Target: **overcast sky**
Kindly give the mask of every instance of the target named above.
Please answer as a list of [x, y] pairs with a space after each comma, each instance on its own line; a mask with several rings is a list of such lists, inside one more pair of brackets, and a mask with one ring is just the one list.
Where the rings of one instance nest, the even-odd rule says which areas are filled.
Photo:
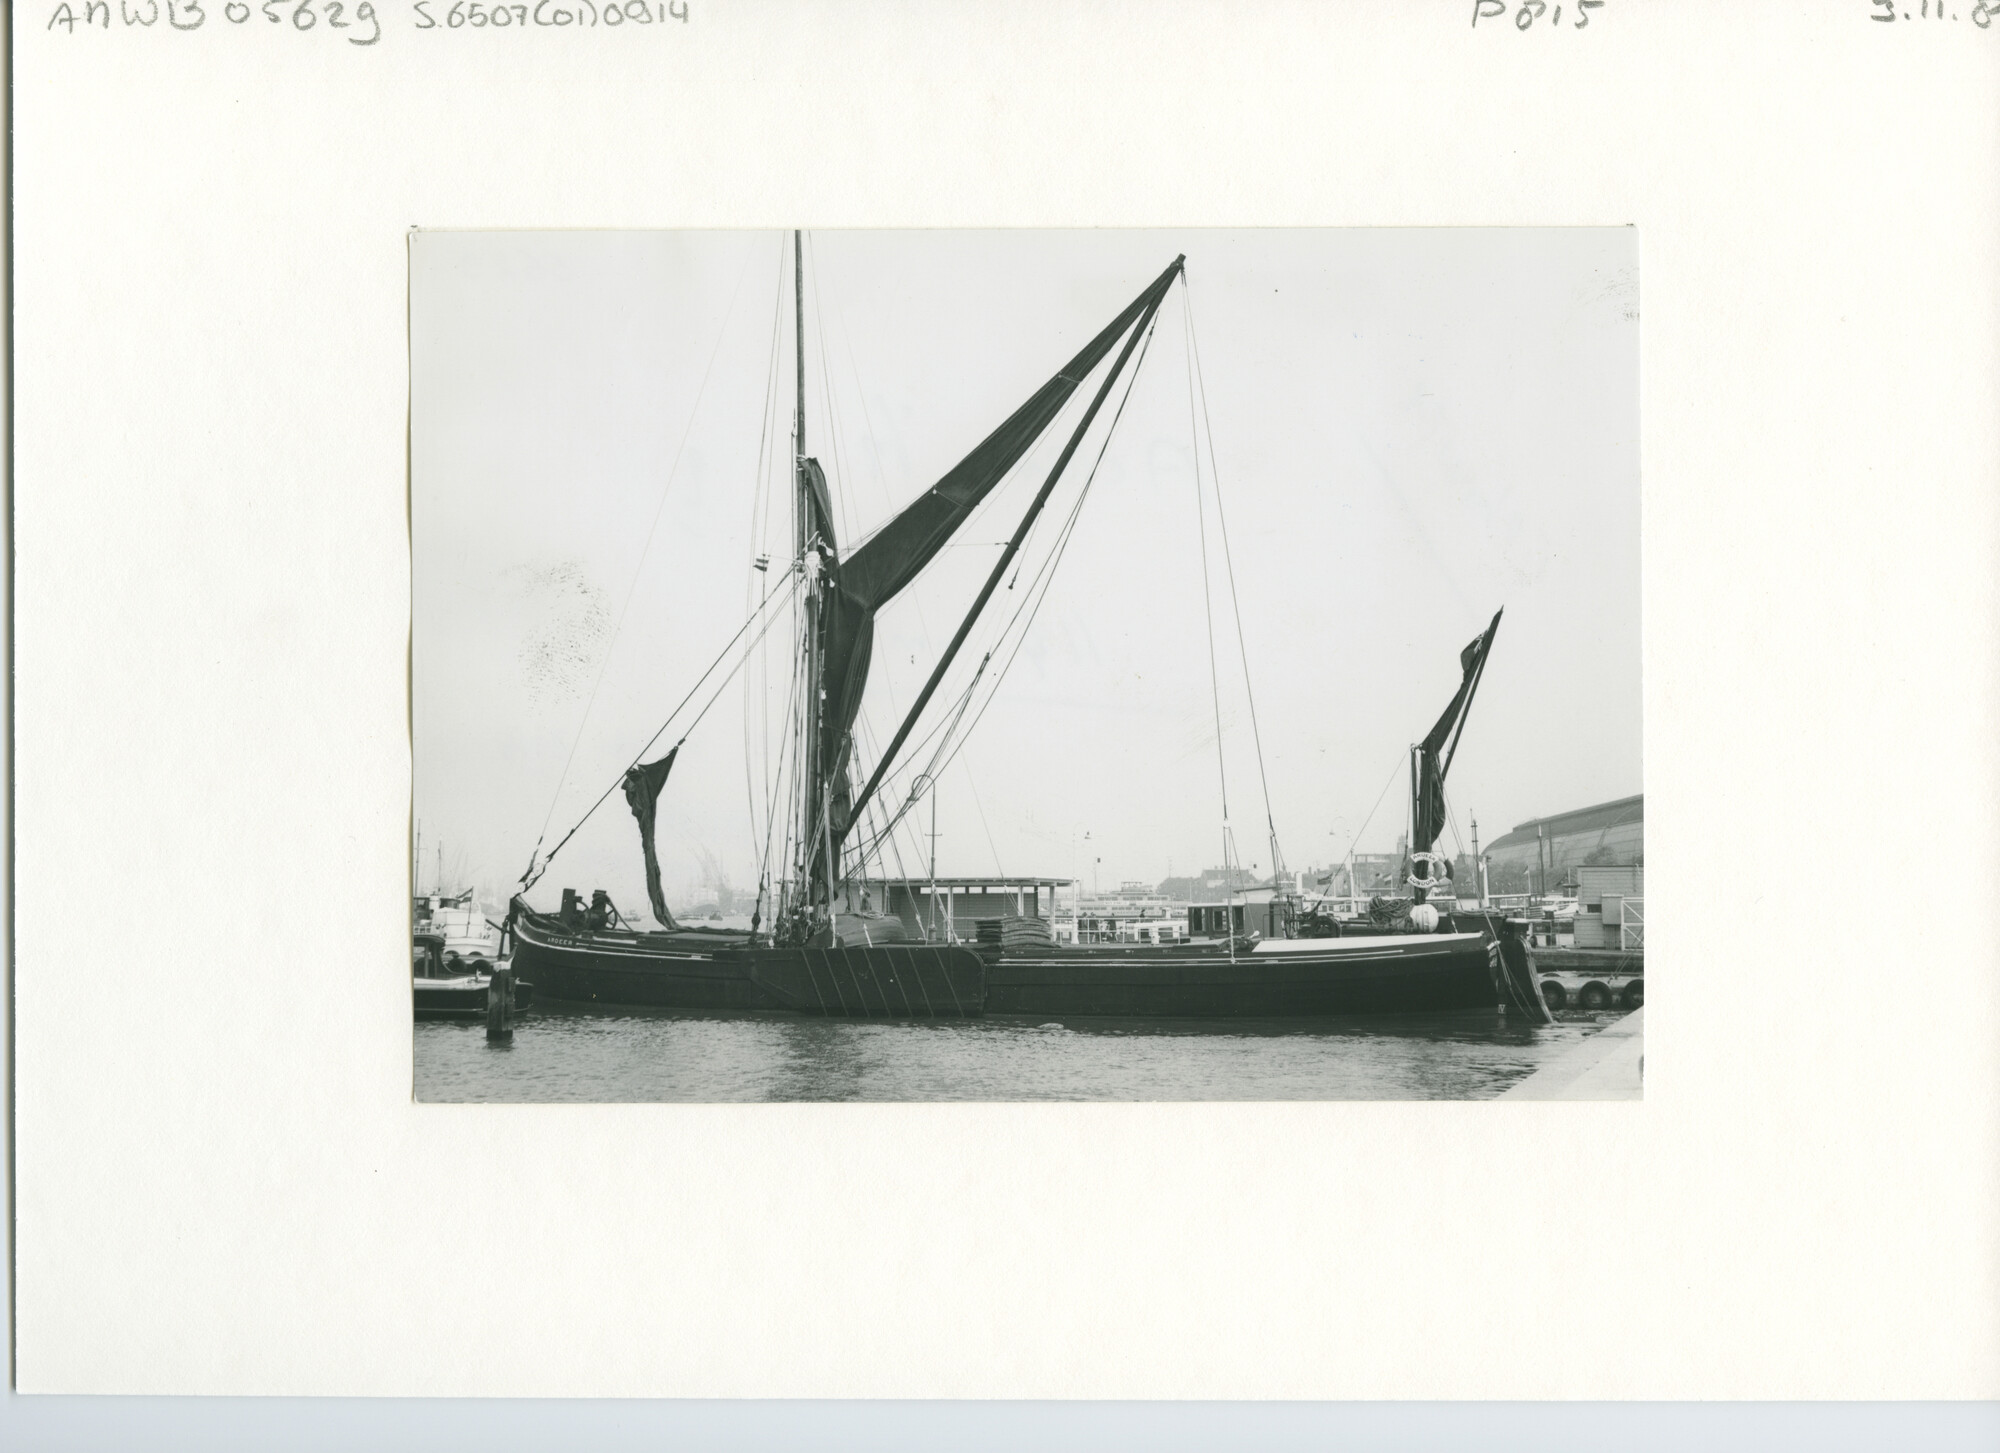
[[[1202, 576], [1205, 520], [1229, 809], [1241, 860], [1269, 870], [1265, 811], [1241, 664], [1246, 653], [1277, 835], [1292, 868], [1391, 847], [1407, 821], [1407, 754], [1456, 689], [1458, 652], [1502, 605], [1507, 613], [1447, 787], [1459, 837], [1489, 841], [1523, 819], [1641, 791], [1637, 239], [1633, 230], [1364, 230], [808, 233], [808, 448], [828, 467], [844, 551], [958, 460], [1183, 251], [1190, 289], [1174, 289], [1033, 628], [938, 793], [938, 870], [1154, 880], [1220, 862], [1223, 817]], [[421, 232], [411, 250], [415, 800], [430, 885], [438, 842], [465, 880], [507, 890], [545, 829], [552, 845], [609, 785], [747, 617], [759, 551], [788, 554], [792, 368], [787, 233]], [[670, 903], [689, 906], [708, 862], [746, 889], [757, 879], [768, 675], [779, 718], [788, 660], [777, 633], [692, 733], [660, 803], [661, 855]], [[881, 615], [863, 741], [886, 742], [1089, 398], [1088, 387], [932, 568]], [[566, 848], [534, 898], [603, 885], [628, 908], [644, 902], [637, 833], [616, 793]], [[926, 720], [960, 692], [1050, 556], [1109, 420], [1094, 429]], [[1198, 487], [1185, 318], [1190, 296], [1245, 648], [1239, 652], [1205, 438]], [[899, 838], [903, 868], [920, 873], [928, 806]]]

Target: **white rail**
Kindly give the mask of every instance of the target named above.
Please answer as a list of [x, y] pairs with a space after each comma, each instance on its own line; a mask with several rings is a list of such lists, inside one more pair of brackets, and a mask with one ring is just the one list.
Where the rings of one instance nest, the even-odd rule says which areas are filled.
[[1644, 897], [1629, 897], [1620, 900], [1620, 946], [1622, 950], [1635, 950], [1644, 948]]

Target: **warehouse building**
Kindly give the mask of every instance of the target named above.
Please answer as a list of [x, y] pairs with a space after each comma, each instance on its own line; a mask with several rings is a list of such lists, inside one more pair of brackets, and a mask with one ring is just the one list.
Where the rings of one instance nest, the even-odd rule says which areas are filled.
[[1521, 867], [1532, 873], [1545, 869], [1551, 890], [1564, 880], [1575, 880], [1575, 870], [1583, 866], [1633, 866], [1643, 864], [1643, 794], [1524, 822], [1484, 848], [1490, 872]]

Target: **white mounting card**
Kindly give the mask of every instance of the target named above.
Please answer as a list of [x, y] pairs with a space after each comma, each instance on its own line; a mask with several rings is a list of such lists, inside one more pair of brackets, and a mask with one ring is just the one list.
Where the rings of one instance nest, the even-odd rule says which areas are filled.
[[[14, 7], [14, 1212], [18, 1386], [36, 1392], [1199, 1398], [1956, 1398], [2000, 1395], [2000, 957], [1983, 934], [1996, 915], [1996, 524], [2000, 495], [2000, 17], [1989, 4], [1286, 3], [912, 5], [885, 0], [635, 0], [468, 6], [460, 0], [32, 0]], [[1642, 1103], [499, 1106], [414, 1103], [406, 952], [410, 809], [409, 254], [411, 229], [772, 228], [1633, 227], [1638, 235], [1645, 745], [1656, 959]], [[1573, 711], [1552, 649], [1545, 710]]]

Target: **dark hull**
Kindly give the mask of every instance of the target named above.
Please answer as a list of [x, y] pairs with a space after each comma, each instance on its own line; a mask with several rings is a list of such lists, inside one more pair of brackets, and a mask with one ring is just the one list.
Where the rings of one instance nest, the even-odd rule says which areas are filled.
[[515, 971], [534, 981], [541, 999], [568, 1003], [716, 1012], [783, 1010], [788, 1006], [751, 976], [745, 964], [718, 958], [748, 937], [635, 934], [627, 932], [565, 929], [557, 920], [517, 912], [513, 923]]
[[1397, 942], [1323, 940], [1285, 952], [1239, 953], [1232, 961], [1226, 950], [1127, 951], [1087, 949], [1005, 957], [989, 968], [986, 1008], [989, 1015], [1064, 1018], [1076, 1017], [1273, 1018], [1488, 1008], [1501, 1001], [1486, 943], [1476, 936], [1410, 936]]
[[1234, 954], [1221, 944], [985, 950], [940, 945], [799, 949], [760, 948], [739, 940], [707, 946], [689, 936], [575, 931], [543, 916], [516, 912], [514, 967], [537, 984], [540, 998], [579, 1004], [725, 1013], [779, 1012], [823, 1017], [941, 1019], [965, 1017], [1256, 1019], [1491, 1008], [1507, 1000], [1496, 950], [1489, 940], [1472, 933], [1300, 941]]

